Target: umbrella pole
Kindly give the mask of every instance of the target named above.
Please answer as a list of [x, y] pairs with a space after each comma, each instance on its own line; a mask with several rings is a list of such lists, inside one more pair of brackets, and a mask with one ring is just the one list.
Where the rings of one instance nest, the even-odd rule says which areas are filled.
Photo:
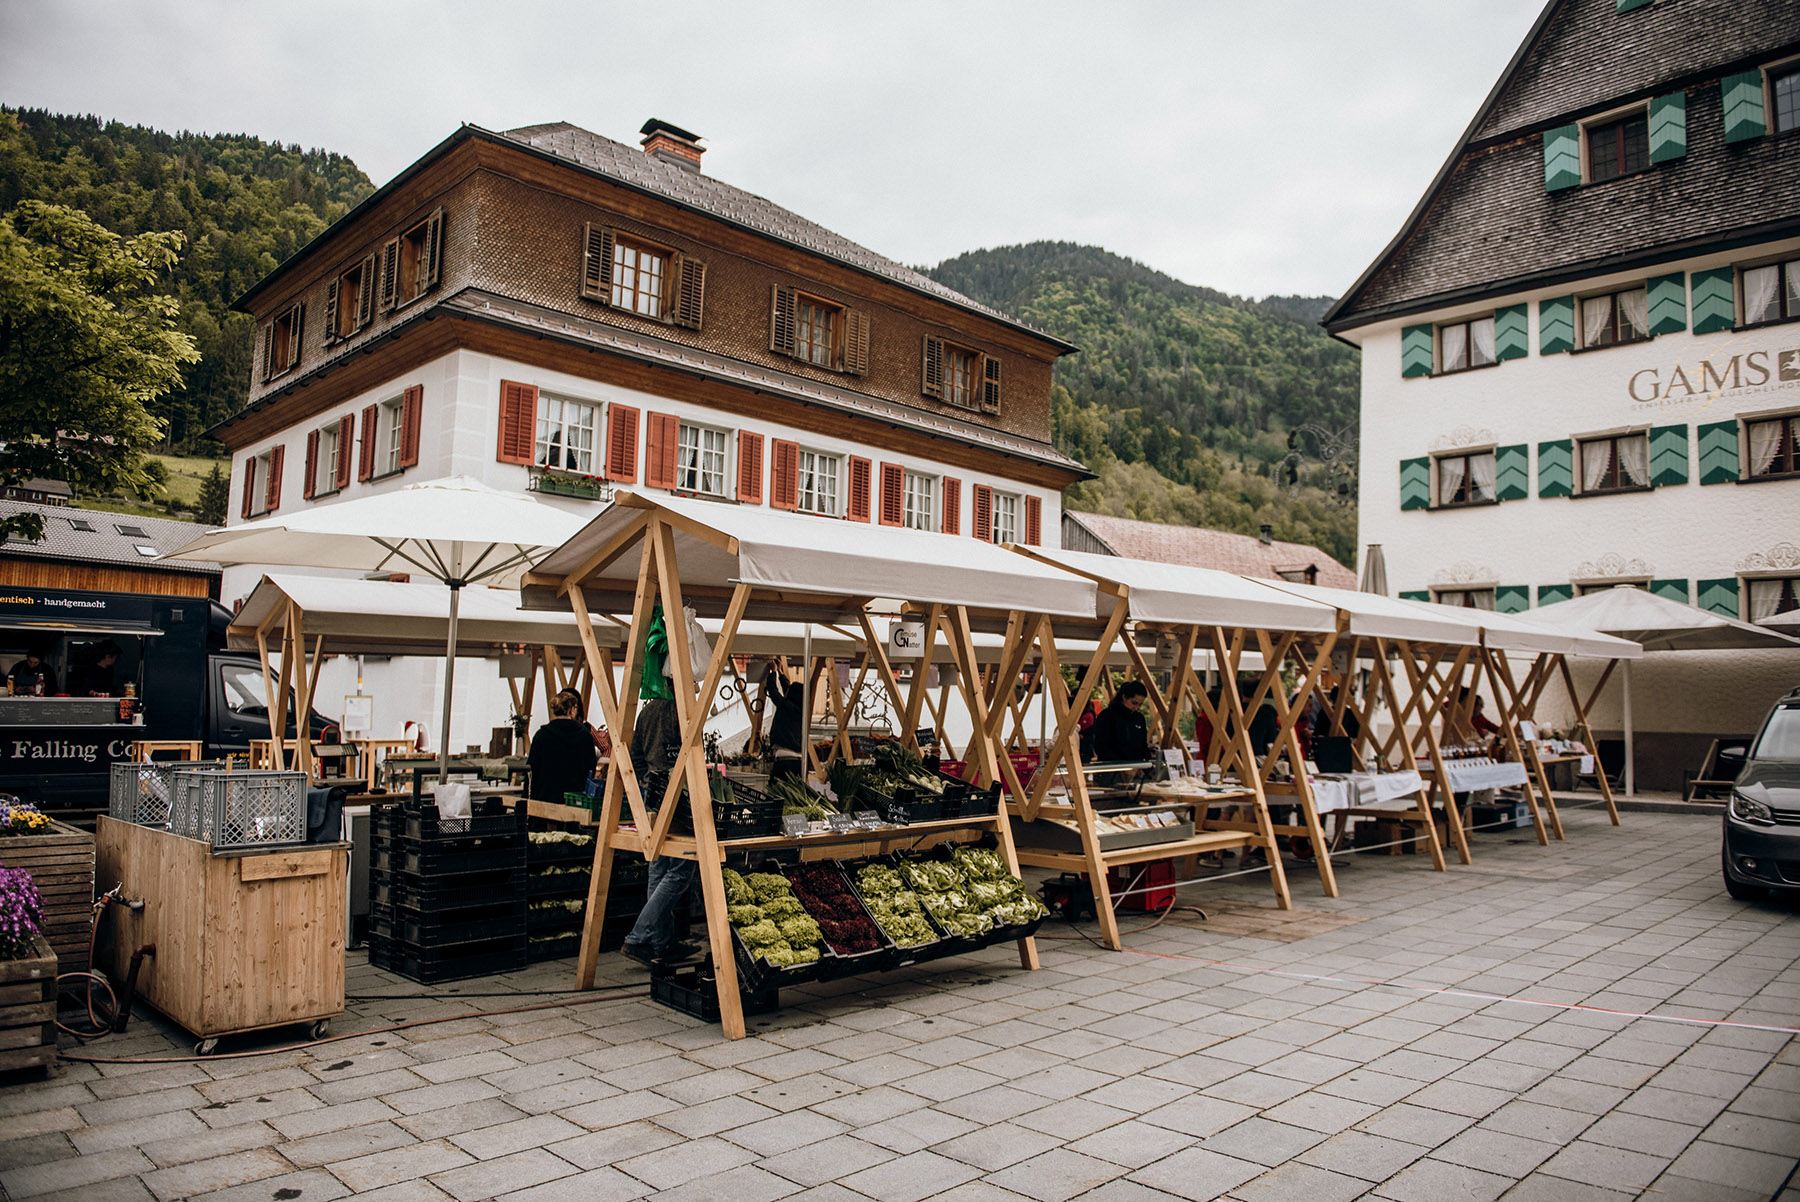
[[1624, 737], [1624, 776], [1625, 794], [1628, 798], [1635, 795], [1634, 728], [1632, 701], [1632, 665], [1629, 659], [1623, 661], [1623, 700], [1622, 713]]
[[457, 647], [460, 592], [465, 582], [460, 578], [462, 567], [462, 543], [453, 544], [450, 567], [450, 578], [445, 581], [450, 589], [444, 693], [440, 733], [439, 782], [444, 783], [448, 778], [449, 736], [453, 697], [454, 664]]

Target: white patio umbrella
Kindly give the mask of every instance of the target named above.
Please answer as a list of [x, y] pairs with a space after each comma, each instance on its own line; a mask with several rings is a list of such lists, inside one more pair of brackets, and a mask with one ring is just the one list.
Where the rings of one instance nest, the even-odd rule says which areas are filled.
[[440, 777], [446, 774], [460, 591], [467, 584], [481, 583], [499, 587], [515, 586], [537, 558], [571, 538], [584, 524], [584, 519], [522, 495], [494, 489], [469, 476], [452, 476], [410, 485], [393, 491], [246, 522], [209, 533], [163, 557], [225, 564], [275, 565], [418, 574], [450, 587]]
[[[1514, 616], [1553, 629], [1597, 631], [1638, 642], [1646, 652], [1669, 650], [1726, 649], [1800, 647], [1800, 640], [1768, 627], [1751, 624], [1658, 596], [1638, 586], [1621, 585]], [[1625, 792], [1628, 797], [1635, 792], [1634, 736], [1630, 660], [1624, 661], [1622, 711], [1625, 745]]]
[[1384, 551], [1381, 544], [1372, 543], [1366, 545], [1362, 573], [1359, 584], [1359, 591], [1385, 596], [1389, 593]]

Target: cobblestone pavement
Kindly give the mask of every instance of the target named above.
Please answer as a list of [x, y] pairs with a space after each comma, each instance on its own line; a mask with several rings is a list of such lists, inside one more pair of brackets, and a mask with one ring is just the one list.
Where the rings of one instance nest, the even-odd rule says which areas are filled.
[[[0, 1177], [12, 1199], [401, 1200], [830, 1199], [1194, 1199], [1273, 1200], [1690, 1199], [1800, 1202], [1800, 1044], [1789, 1029], [1800, 1025], [1800, 908], [1734, 903], [1719, 886], [1716, 817], [1629, 812], [1616, 830], [1593, 810], [1568, 810], [1569, 841], [1542, 850], [1516, 831], [1478, 835], [1474, 865], [1434, 874], [1423, 856], [1341, 855], [1342, 899], [1322, 899], [1314, 876], [1292, 871], [1299, 914], [1270, 920], [1260, 875], [1183, 890], [1183, 900], [1220, 911], [1211, 924], [1180, 912], [1113, 954], [1083, 940], [1043, 941], [1043, 971], [1025, 974], [999, 949], [925, 968], [785, 992], [780, 1014], [756, 1019], [743, 1042], [636, 996], [600, 1001], [528, 995], [569, 986], [568, 961], [502, 978], [425, 990], [352, 961], [352, 1010], [333, 1029], [368, 1033], [298, 1052], [155, 1064], [65, 1064], [52, 1079], [0, 1083]], [[94, 1056], [181, 1056], [183, 1038], [152, 1018], [90, 1048]], [[603, 957], [604, 983], [640, 992], [645, 978], [618, 956]], [[446, 1017], [398, 1032], [373, 1028]], [[1659, 1021], [1643, 1014], [1731, 1023]]]

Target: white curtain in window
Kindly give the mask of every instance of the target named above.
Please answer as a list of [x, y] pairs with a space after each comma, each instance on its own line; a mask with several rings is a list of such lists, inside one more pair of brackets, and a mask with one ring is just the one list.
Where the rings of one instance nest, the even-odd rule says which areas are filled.
[[1449, 371], [1459, 370], [1468, 366], [1467, 347], [1467, 327], [1459, 326], [1444, 327], [1442, 331], [1443, 370]]
[[1773, 320], [1779, 317], [1777, 294], [1781, 273], [1778, 265], [1747, 269], [1743, 274], [1743, 282], [1745, 305], [1745, 322], [1750, 323]]
[[1469, 460], [1470, 470], [1473, 477], [1473, 486], [1471, 490], [1471, 499], [1486, 501], [1495, 499], [1495, 485], [1496, 467], [1495, 458], [1492, 453], [1471, 456]]
[[1774, 615], [1778, 612], [1782, 595], [1783, 580], [1749, 580], [1750, 620], [1754, 622]]
[[1790, 317], [1800, 314], [1800, 260], [1785, 263], [1783, 272], [1786, 282], [1787, 310]]
[[1622, 315], [1636, 337], [1648, 337], [1647, 304], [1646, 290], [1639, 289], [1619, 295], [1619, 301]]
[[1474, 346], [1474, 352], [1471, 360], [1473, 365], [1484, 365], [1496, 362], [1496, 338], [1494, 321], [1491, 317], [1471, 322], [1470, 328]]
[[1465, 473], [1465, 461], [1460, 456], [1438, 460], [1439, 482], [1439, 504], [1443, 505], [1455, 503], [1462, 487]]
[[1479, 590], [1471, 590], [1470, 595], [1473, 602], [1473, 607], [1479, 610], [1492, 611], [1496, 610], [1496, 591], [1491, 589], [1483, 589]]
[[1612, 442], [1604, 440], [1580, 444], [1582, 463], [1584, 491], [1590, 491], [1600, 488], [1608, 473], [1612, 459]]
[[1608, 296], [1586, 298], [1582, 303], [1582, 346], [1592, 346], [1597, 344], [1611, 321], [1612, 305], [1612, 298]]
[[1622, 477], [1621, 483], [1641, 487], [1649, 484], [1647, 436], [1640, 435], [1619, 439], [1617, 444]]
[[1779, 420], [1765, 422], [1749, 423], [1748, 436], [1751, 465], [1750, 475], [1760, 475], [1768, 472], [1780, 449], [1785, 422]]

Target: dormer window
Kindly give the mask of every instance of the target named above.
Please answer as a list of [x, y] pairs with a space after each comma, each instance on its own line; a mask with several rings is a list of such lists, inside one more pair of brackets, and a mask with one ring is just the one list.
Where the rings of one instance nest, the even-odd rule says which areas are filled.
[[1599, 182], [1644, 170], [1650, 165], [1647, 112], [1640, 110], [1625, 116], [1586, 128], [1588, 182]]
[[380, 288], [380, 303], [383, 310], [403, 307], [435, 287], [439, 281], [442, 241], [443, 212], [440, 208], [396, 238], [389, 240], [383, 249]]
[[263, 364], [263, 379], [267, 381], [286, 373], [296, 366], [300, 357], [303, 305], [298, 302], [276, 316], [264, 329]]
[[659, 319], [663, 316], [663, 308], [670, 256], [666, 251], [616, 237], [613, 245], [611, 303], [617, 309]]
[[367, 326], [373, 318], [375, 293], [376, 256], [372, 253], [327, 284], [324, 314], [324, 337], [328, 343], [352, 336]]

